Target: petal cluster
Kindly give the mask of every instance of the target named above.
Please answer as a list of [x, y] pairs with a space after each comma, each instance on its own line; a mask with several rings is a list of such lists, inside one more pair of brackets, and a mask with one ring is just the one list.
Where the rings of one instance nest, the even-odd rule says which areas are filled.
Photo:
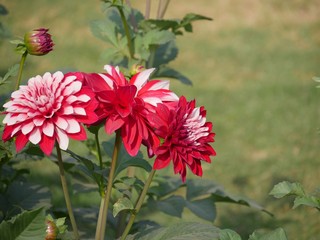
[[173, 92], [169, 90], [169, 81], [149, 80], [149, 78], [154, 69], [147, 69], [137, 73], [127, 80], [117, 67], [106, 65], [105, 69], [107, 73], [99, 74], [94, 73], [86, 75], [86, 84], [94, 91], [99, 102], [99, 107], [96, 112], [101, 120], [106, 120], [105, 125], [105, 129], [106, 133], [111, 134], [120, 129], [122, 140], [127, 151], [131, 156], [135, 156], [138, 152], [141, 144], [147, 145], [149, 156], [153, 155], [153, 147], [159, 144], [159, 140], [152, 128], [147, 120], [147, 116], [150, 112], [154, 112], [157, 104], [162, 103], [174, 102], [179, 99]]
[[201, 161], [211, 162], [210, 157], [217, 155], [209, 143], [214, 141], [214, 133], [212, 133], [212, 122], [206, 122], [206, 110], [202, 107], [195, 107], [195, 100], [188, 102], [182, 95], [175, 109], [170, 109], [166, 104], [158, 104], [155, 113], [149, 114], [148, 119], [155, 129], [156, 134], [163, 139], [163, 143], [155, 149], [155, 153], [156, 157], [154, 165], [154, 169], [161, 169], [169, 165], [172, 160], [175, 174], [180, 173], [183, 182], [186, 178], [186, 167], [188, 167], [195, 175], [202, 176], [202, 172]]
[[69, 137], [78, 140], [82, 140], [86, 139], [86, 133], [83, 127], [80, 123], [89, 124], [96, 122], [98, 118], [94, 111], [98, 105], [93, 93], [90, 88], [83, 86], [83, 75], [79, 73], [70, 73], [65, 75], [61, 72], [55, 72], [54, 74], [46, 73], [42, 76], [39, 75], [28, 80], [27, 86], [20, 86], [19, 90], [12, 93], [11, 100], [4, 105], [6, 115], [3, 121], [5, 125], [4, 132], [2, 138], [5, 142], [13, 137], [17, 138], [15, 142], [17, 151], [21, 151], [28, 141], [34, 144], [38, 144], [45, 154], [50, 155], [56, 141], [57, 141], [61, 149], [66, 150], [69, 143]]

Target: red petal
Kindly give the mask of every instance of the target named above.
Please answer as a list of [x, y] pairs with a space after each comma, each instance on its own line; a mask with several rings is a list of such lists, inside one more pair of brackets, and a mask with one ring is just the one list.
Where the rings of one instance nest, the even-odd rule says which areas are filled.
[[111, 134], [117, 130], [122, 127], [122, 125], [126, 122], [123, 119], [118, 116], [112, 116], [108, 118], [105, 125], [105, 129], [106, 133]]
[[41, 149], [45, 154], [49, 156], [49, 154], [50, 156], [54, 147], [55, 142], [55, 138], [53, 137], [49, 137], [44, 134], [43, 133], [42, 138], [39, 144]]
[[82, 141], [87, 139], [86, 131], [85, 130], [83, 126], [81, 124], [80, 126], [80, 132], [75, 134], [68, 134], [69, 137], [76, 140]]
[[27, 136], [23, 135], [24, 134], [19, 134], [16, 138], [15, 144], [16, 146], [16, 151], [19, 152], [24, 148], [28, 141], [28, 140]]

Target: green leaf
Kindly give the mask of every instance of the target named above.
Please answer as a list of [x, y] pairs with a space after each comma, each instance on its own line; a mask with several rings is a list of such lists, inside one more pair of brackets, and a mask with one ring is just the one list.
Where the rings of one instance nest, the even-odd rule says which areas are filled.
[[168, 31], [151, 30], [141, 35], [137, 35], [135, 39], [135, 51], [137, 55], [139, 55], [140, 59], [147, 61], [150, 55], [150, 51], [151, 47], [156, 46], [162, 45], [174, 40], [176, 36], [172, 33]]
[[224, 229], [220, 231], [219, 236], [219, 240], [241, 240], [241, 238], [239, 234], [232, 230], [228, 229]]
[[186, 15], [185, 16], [182, 20], [180, 24], [180, 26], [184, 28], [186, 32], [192, 32], [192, 27], [191, 23], [195, 21], [202, 20], [212, 20], [212, 18], [206, 17], [198, 14], [190, 13]]
[[154, 186], [150, 187], [148, 193], [154, 194], [155, 195], [159, 198], [161, 198], [171, 193], [172, 193], [184, 185], [181, 181], [181, 179], [174, 177], [165, 176], [161, 177], [156, 177], [153, 181], [157, 183], [157, 186]]
[[279, 228], [269, 233], [266, 233], [262, 234], [256, 231], [251, 235], [249, 236], [249, 240], [287, 240], [287, 237], [285, 231], [281, 228]]
[[320, 211], [320, 199], [313, 196], [307, 196], [303, 197], [296, 197], [295, 201], [294, 199], [294, 204], [293, 208], [295, 208], [301, 205], [303, 205], [311, 207], [318, 208]]
[[210, 197], [205, 199], [203, 199], [192, 201], [186, 201], [186, 207], [190, 209], [193, 213], [199, 217], [208, 221], [212, 222], [215, 220], [216, 216], [216, 208], [215, 204]]
[[125, 169], [126, 169], [131, 166], [134, 167], [138, 167], [143, 169], [148, 172], [150, 172], [152, 169], [152, 167], [149, 162], [141, 158], [137, 157], [131, 157], [124, 159], [120, 161], [119, 162], [116, 167], [115, 174], [116, 177], [119, 173]]
[[185, 76], [176, 70], [173, 69], [167, 66], [163, 66], [163, 64], [155, 73], [153, 77], [166, 78], [171, 78], [176, 79], [183, 83], [187, 85], [192, 85], [191, 79], [190, 81], [186, 76]]
[[8, 14], [8, 10], [6, 8], [3, 4], [0, 4], [0, 15], [7, 15]]
[[160, 45], [156, 50], [154, 59], [153, 63], [153, 67], [159, 68], [158, 67], [161, 65], [166, 64], [172, 61], [177, 57], [178, 53], [178, 49], [175, 43], [175, 41], [171, 41], [167, 43]]
[[279, 183], [273, 187], [273, 188], [269, 194], [275, 197], [276, 198], [281, 198], [285, 196], [290, 195], [305, 196], [305, 194], [302, 185], [299, 183], [291, 183], [286, 181], [282, 181], [284, 182]]
[[219, 185], [213, 181], [205, 179], [193, 179], [191, 180], [187, 180], [187, 191], [186, 198], [190, 201], [194, 199], [198, 198], [202, 196], [207, 196], [218, 191], [224, 192], [222, 191], [224, 191], [222, 186]]
[[218, 202], [222, 202], [233, 203], [242, 205], [257, 209], [261, 211], [265, 212], [270, 215], [272, 215], [271, 213], [255, 202], [246, 198], [237, 196], [234, 196], [228, 193], [226, 193], [222, 187], [218, 185], [214, 182], [209, 180], [199, 179], [195, 179], [187, 181], [187, 198], [189, 201], [193, 199], [198, 199], [204, 196], [210, 196], [211, 200], [212, 201], [216, 203]]
[[133, 210], [134, 208], [133, 204], [132, 203], [129, 198], [123, 197], [125, 198], [119, 198], [115, 204], [113, 206], [113, 215], [115, 218], [118, 214], [120, 212], [124, 210]]
[[8, 221], [3, 221], [0, 225], [0, 239], [11, 240], [44, 240], [46, 233], [45, 216], [45, 211], [41, 208], [31, 211], [25, 211]]
[[174, 195], [162, 200], [157, 200], [156, 202], [156, 206], [157, 210], [161, 211], [169, 215], [181, 218], [182, 217], [182, 213], [185, 206], [185, 201], [183, 197]]
[[4, 84], [10, 77], [15, 77], [17, 75], [19, 67], [19, 64], [16, 64], [14, 65], [8, 69], [7, 73], [5, 74], [3, 78], [0, 78], [0, 85]]
[[114, 46], [118, 46], [118, 42], [117, 37], [118, 34], [115, 23], [107, 19], [105, 20], [98, 20], [91, 22], [90, 27], [93, 34], [96, 37], [113, 45]]
[[6, 213], [7, 218], [19, 213], [23, 210], [30, 210], [36, 208], [49, 208], [51, 205], [51, 195], [49, 189], [45, 187], [38, 185], [33, 185], [29, 183], [21, 182], [12, 182], [9, 186], [6, 192], [0, 195], [0, 208], [2, 212]]
[[208, 224], [196, 223], [178, 223], [172, 225], [168, 227], [154, 227], [146, 230], [135, 235], [132, 239], [139, 240], [193, 240], [197, 239], [206, 240], [219, 240], [219, 229], [213, 226]]

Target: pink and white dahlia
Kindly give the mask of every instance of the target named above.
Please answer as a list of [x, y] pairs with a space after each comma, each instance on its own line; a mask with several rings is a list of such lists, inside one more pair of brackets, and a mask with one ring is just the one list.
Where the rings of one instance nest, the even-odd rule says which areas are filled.
[[186, 166], [188, 166], [195, 175], [202, 176], [201, 160], [210, 163], [210, 156], [215, 156], [216, 154], [214, 150], [209, 143], [214, 141], [215, 134], [212, 131], [212, 122], [206, 122], [206, 110], [202, 107], [195, 107], [195, 100], [187, 102], [186, 98], [182, 96], [179, 100], [179, 102], [175, 109], [170, 109], [164, 104], [157, 104], [156, 112], [149, 115], [148, 119], [155, 129], [155, 133], [163, 140], [162, 144], [155, 149], [155, 153], [156, 157], [153, 168], [156, 169], [161, 169], [167, 167], [172, 160], [175, 174], [179, 173], [184, 182], [186, 178]]
[[39, 75], [28, 80], [27, 86], [22, 86], [16, 91], [11, 94], [11, 100], [4, 105], [6, 115], [3, 121], [5, 126], [2, 138], [5, 141], [15, 137], [15, 143], [17, 152], [21, 151], [29, 140], [32, 144], [38, 144], [45, 154], [50, 155], [56, 140], [62, 150], [67, 150], [69, 142], [69, 137], [78, 140], [86, 140], [86, 134], [84, 127], [79, 123], [89, 124], [96, 122], [98, 118], [94, 111], [98, 104], [93, 93], [89, 87], [83, 85], [83, 75], [79, 73], [70, 73], [65, 75], [59, 71], [52, 74], [46, 73], [42, 76]]
[[117, 130], [121, 130], [121, 136], [125, 147], [127, 151], [131, 156], [135, 156], [138, 152], [141, 144], [147, 145], [149, 152], [149, 156], [153, 155], [152, 148], [159, 144], [159, 139], [154, 133], [153, 129], [149, 124], [147, 120], [147, 116], [150, 112], [154, 112], [158, 103], [176, 102], [179, 98], [173, 92], [169, 90], [169, 81], [153, 80], [148, 80], [154, 69], [147, 69], [135, 74], [131, 79], [127, 80], [117, 67], [106, 65], [105, 69], [108, 73], [100, 74], [87, 74], [85, 78], [88, 85], [94, 91], [99, 102], [99, 106], [96, 112], [100, 119], [106, 119], [105, 128], [106, 133], [111, 134]]

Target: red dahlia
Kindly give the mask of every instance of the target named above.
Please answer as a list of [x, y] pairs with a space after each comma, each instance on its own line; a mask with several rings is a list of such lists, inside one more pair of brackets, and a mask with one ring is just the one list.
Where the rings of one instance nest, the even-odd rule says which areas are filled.
[[148, 119], [155, 129], [155, 133], [163, 140], [162, 144], [155, 149], [155, 153], [156, 157], [154, 165], [154, 169], [161, 169], [167, 167], [172, 160], [175, 174], [179, 173], [184, 182], [186, 178], [186, 166], [188, 166], [195, 175], [202, 176], [202, 172], [201, 161], [211, 162], [210, 157], [217, 155], [209, 143], [214, 141], [215, 134], [212, 131], [212, 122], [206, 122], [206, 110], [202, 107], [195, 107], [195, 100], [187, 102], [186, 98], [182, 96], [179, 101], [175, 109], [170, 109], [164, 104], [157, 104], [156, 112], [149, 115]]
[[135, 156], [139, 151], [141, 144], [147, 145], [149, 152], [149, 156], [153, 155], [152, 148], [160, 143], [158, 138], [154, 133], [153, 129], [147, 120], [147, 116], [150, 112], [154, 112], [155, 107], [159, 103], [165, 103], [177, 101], [178, 97], [174, 93], [169, 90], [169, 81], [149, 80], [149, 78], [154, 69], [149, 69], [136, 73], [131, 79], [127, 80], [117, 67], [106, 65], [104, 69], [108, 72], [104, 74], [85, 74], [86, 81], [88, 85], [94, 91], [99, 102], [99, 106], [96, 112], [100, 120], [106, 119], [105, 128], [106, 133], [111, 134], [117, 130], [121, 130], [121, 136], [125, 147], [127, 151], [131, 156]]

